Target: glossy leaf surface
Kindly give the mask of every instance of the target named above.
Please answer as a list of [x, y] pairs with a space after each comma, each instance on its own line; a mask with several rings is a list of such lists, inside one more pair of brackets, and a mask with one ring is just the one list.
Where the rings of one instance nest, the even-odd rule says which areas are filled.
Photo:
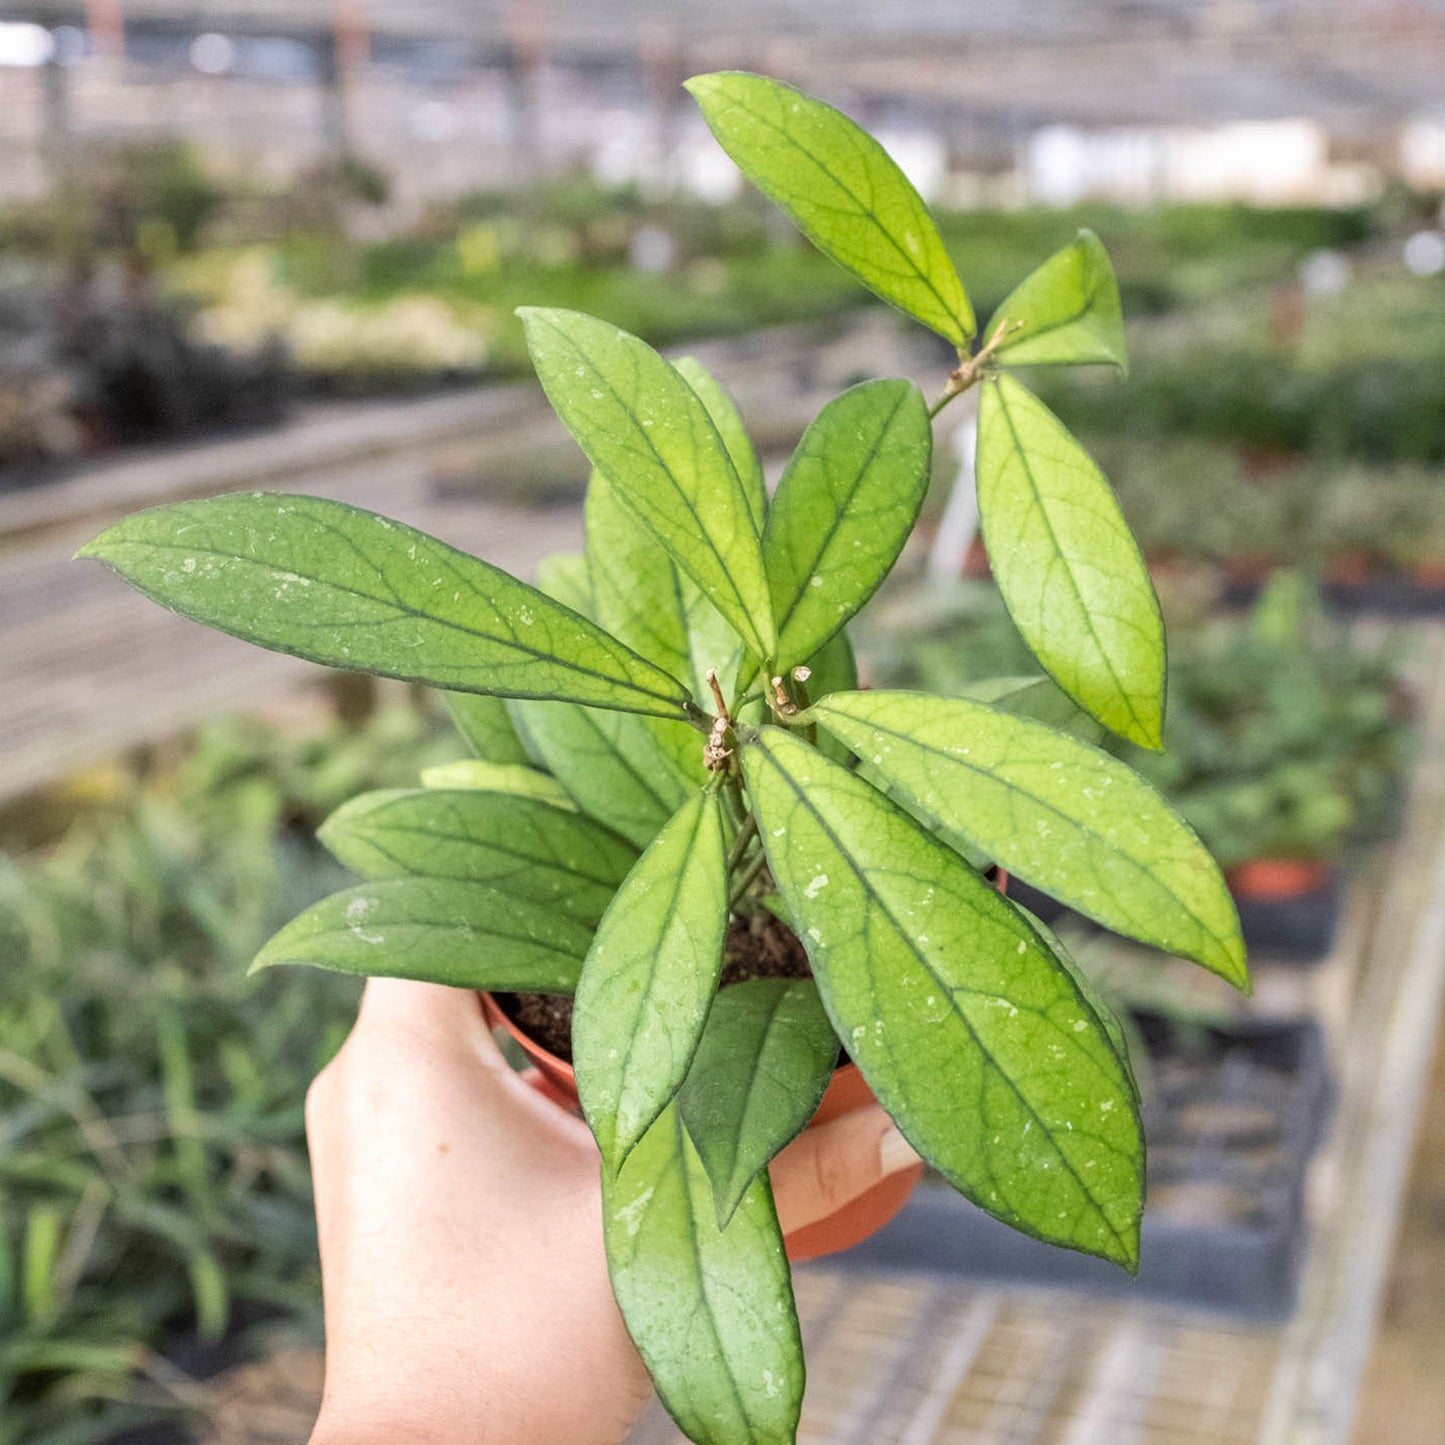
[[1111, 363], [1123, 370], [1128, 366], [1118, 286], [1105, 248], [1092, 231], [1082, 229], [1077, 238], [1029, 275], [1001, 305], [985, 330], [990, 338], [1001, 323], [1009, 328], [995, 352], [1004, 365]]
[[1149, 748], [1160, 747], [1164, 697], [1164, 634], [1157, 599], [1141, 555], [1107, 481], [1070, 433], [1042, 403], [1010, 376], [986, 379], [980, 401], [977, 473], [980, 517], [994, 575], [1013, 622], [1034, 654], [1069, 696], [1115, 733]]
[[776, 639], [763, 569], [760, 538], [743, 485], [703, 402], [675, 368], [637, 337], [582, 313], [553, 309], [521, 308], [529, 350], [539, 378], [555, 411], [588, 457], [715, 606], [760, 656], [774, 656]]
[[279, 931], [257, 954], [252, 970], [285, 963], [306, 964], [352, 975], [397, 977], [475, 989], [569, 993], [575, 989], [593, 930], [550, 904], [536, 903], [490, 885], [413, 877], [369, 882], [320, 901]]
[[679, 809], [645, 851], [615, 895], [595, 934], [578, 989], [573, 1028], [573, 1060], [580, 1099], [607, 1169], [614, 1171], [679, 1089], [700, 1039], [720, 974], [728, 911], [727, 849], [718, 790], [699, 791]]
[[788, 668], [806, 660], [866, 603], [895, 563], [914, 525], [930, 479], [931, 427], [921, 392], [909, 381], [884, 380], [856, 385], [826, 405], [806, 431], [787, 466], [767, 515], [763, 549], [779, 636], [779, 664]]
[[638, 855], [623, 839], [590, 819], [534, 799], [482, 791], [391, 791], [366, 793], [346, 803], [326, 820], [318, 837], [341, 862], [367, 878], [418, 876], [487, 884], [532, 901], [555, 906], [580, 922], [595, 925]]
[[702, 1445], [794, 1445], [804, 1384], [802, 1348], [788, 1264], [767, 1177], [763, 1174], [750, 1186], [725, 1230], [718, 1228], [710, 1182], [675, 1108], [669, 1105], [633, 1151], [617, 1177], [603, 1176], [603, 1227], [610, 1276], [619, 1308], [667, 1410], [689, 1439]]
[[1192, 830], [1143, 779], [1116, 758], [1048, 727], [980, 703], [905, 692], [875, 691], [834, 694], [813, 709], [821, 724], [869, 762], [909, 810], [932, 825], [958, 832], [1006, 870], [1116, 932], [1196, 960], [1239, 987], [1248, 986], [1244, 950], [1233, 900], [1217, 865]]
[[712, 1182], [719, 1225], [725, 1225], [753, 1180], [814, 1115], [838, 1060], [839, 1044], [813, 981], [806, 979], [756, 978], [722, 988], [713, 1004], [702, 1039], [677, 1100], [683, 1121]]
[[1142, 1139], [1133, 1092], [1099, 1020], [1073, 981], [1025, 919], [961, 858], [875, 789], [779, 728], [765, 728], [743, 747], [745, 775], [777, 887], [809, 956], [821, 996], [838, 1033], [876, 1095], [918, 1152], [983, 1209], [1037, 1237], [1136, 1267], [1143, 1183]]
[[[681, 776], [672, 756], [660, 747], [644, 719], [624, 714], [553, 703], [515, 702], [511, 712], [525, 744], [538, 755], [575, 805], [640, 848], [646, 845], [693, 789], [693, 782]], [[700, 758], [704, 737], [683, 723], [679, 725], [695, 742], [696, 755]]]
[[976, 326], [971, 304], [924, 201], [881, 145], [852, 120], [824, 102], [766, 77], [740, 72], [718, 72], [686, 81], [717, 141], [750, 180], [786, 212], [817, 247], [858, 277], [869, 289], [961, 348], [972, 335]]
[[575, 613], [506, 573], [410, 527], [338, 502], [296, 495], [254, 493], [221, 496], [142, 511], [104, 532], [77, 555], [100, 559], [153, 601], [257, 645], [325, 664], [427, 683], [445, 689], [527, 697], [556, 697], [588, 705], [674, 717], [685, 715], [686, 692], [682, 684]]

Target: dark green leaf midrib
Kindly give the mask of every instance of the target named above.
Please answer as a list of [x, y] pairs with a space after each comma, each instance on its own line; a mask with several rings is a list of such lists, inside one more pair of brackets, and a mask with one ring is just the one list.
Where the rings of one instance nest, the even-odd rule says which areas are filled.
[[[934, 281], [893, 237], [876, 213], [871, 198], [866, 203], [833, 170], [788, 130], [734, 98], [728, 97], [726, 103], [741, 111], [804, 153], [857, 207], [859, 212], [867, 217], [892, 250], [903, 260], [908, 271], [923, 284], [938, 304], [943, 314], [956, 322], [960, 334], [966, 331], [962, 318], [955, 315], [950, 304], [938, 291]], [[876, 289], [856, 267], [848, 263], [841, 263], [872, 289]], [[830, 247], [814, 235], [814, 228], [808, 227], [810, 237], [825, 251]], [[765, 190], [781, 192], [781, 188], [771, 181]]]
[[1135, 725], [1147, 736], [1154, 736], [1154, 731], [1139, 714], [1132, 694], [1126, 690], [1119, 676], [1112, 657], [1098, 634], [1091, 611], [1084, 600], [1070, 559], [1060, 544], [1057, 532], [1042, 495], [1026, 450], [1020, 441], [1008, 401], [995, 383], [997, 401], [1008, 426], [1014, 449], [1045, 527], [1055, 555], [1059, 560], [1086, 627], [1113, 680], [1117, 693], [1123, 700]]
[[[546, 663], [673, 706], [682, 720], [687, 717], [677, 696], [654, 691], [645, 686], [528, 646], [515, 639], [496, 636], [437, 615], [422, 611], [402, 601], [388, 580], [368, 558], [365, 564], [376, 572], [396, 600], [374, 595], [352, 586], [313, 576], [311, 580], [332, 591], [383, 606], [392, 607], [410, 620], [423, 621], [490, 644], [516, 651], [536, 661]], [[170, 542], [120, 542], [120, 546], [212, 556], [230, 562], [270, 572], [293, 570], [276, 564], [202, 545], [181, 546]], [[391, 625], [397, 619], [377, 619], [305, 624], [300, 624], [303, 630], [327, 629], [331, 630], [364, 629]], [[228, 627], [224, 630], [240, 639], [265, 648], [310, 660], [306, 654], [297, 652], [293, 646], [265, 641], [260, 634]], [[555, 694], [505, 691], [500, 694], [459, 682], [449, 682], [451, 690], [538, 700], [554, 700]], [[134, 582], [137, 589], [164, 607], [182, 616], [188, 616], [145, 584]], [[571, 610], [539, 593], [549, 607], [557, 606], [590, 628], [596, 627]], [[389, 671], [385, 674], [405, 680], [427, 681], [426, 677], [418, 674]], [[490, 607], [494, 605], [467, 582], [468, 590]], [[657, 665], [634, 653], [636, 659], [652, 669]], [[356, 668], [361, 671], [375, 671], [369, 668]]]
[[[954, 987], [936, 973], [932, 966], [913, 944], [908, 933], [883, 900], [869, 884], [863, 871], [850, 863], [855, 877], [859, 879], [867, 895], [924, 971], [953, 1003], [953, 1012], [994, 1074], [1005, 1083], [1018, 1102], [1051, 1141], [1055, 1140], [1055, 1134], [1024, 1095], [1009, 1073], [999, 1066], [992, 1053], [979, 1037], [972, 1023], [957, 1006]], [[1054, 1152], [1119, 1246], [1129, 1255], [1128, 1246], [1081, 1175], [1058, 1143], [1054, 1142]], [[804, 793], [788, 772], [762, 747], [770, 762], [842, 857], [846, 859], [851, 855], [833, 828], [808, 802]], [[1102, 1024], [1070, 978], [1067, 982], [1080, 1008], [1102, 1031]], [[990, 1213], [986, 1204], [971, 1192], [968, 1196]], [[1029, 934], [1043, 947], [1030, 927]], [[978, 993], [982, 991], [964, 988], [963, 992]], [[1097, 1139], [1102, 1147], [1110, 1147]], [[876, 993], [876, 984], [869, 987]], [[1123, 1092], [1129, 1098], [1127, 1087]]]
[[[1104, 836], [1084, 822], [1060, 809], [1045, 799], [1014, 784], [1003, 781], [996, 773], [969, 760], [964, 760], [902, 732], [871, 719], [862, 725], [901, 741], [1018, 794], [1110, 850], [1155, 887], [1160, 887], [1145, 865], [1132, 856], [1114, 848]], [[1228, 951], [1228, 940], [1220, 937], [1193, 909], [1186, 906], [1185, 911], [1205, 935]], [[955, 827], [977, 847], [988, 848], [972, 832], [966, 823], [949, 822], [935, 816], [938, 826]], [[1175, 894], [1164, 888], [1170, 897], [1180, 901]], [[1069, 903], [1070, 899], [1060, 896], [1060, 902]], [[904, 787], [894, 779], [894, 786]]]

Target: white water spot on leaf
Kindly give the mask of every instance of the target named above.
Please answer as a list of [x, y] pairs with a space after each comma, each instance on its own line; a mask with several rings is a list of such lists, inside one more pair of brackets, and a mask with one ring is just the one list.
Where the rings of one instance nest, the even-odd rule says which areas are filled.
[[359, 896], [352, 899], [347, 905], [345, 912], [345, 916], [348, 922], [360, 921], [366, 918], [375, 906], [376, 899]]
[[643, 1214], [654, 1193], [654, 1187], [649, 1187], [629, 1203], [618, 1208], [614, 1213], [614, 1219], [626, 1228], [629, 1238], [635, 1237], [641, 1227]]
[[773, 1372], [769, 1369], [764, 1369], [762, 1373], [762, 1381], [766, 1395], [770, 1398], [775, 1398], [780, 1394], [781, 1388]]
[[809, 586], [815, 588], [823, 585], [823, 579], [819, 574], [814, 574], [810, 579]]
[[1087, 1021], [1081, 1018], [1075, 1021], [1072, 1029], [1076, 1032], [1082, 1032], [1087, 1030], [1088, 1026]]
[[195, 557], [186, 557], [182, 563], [182, 570], [187, 573], [191, 573], [195, 571], [197, 563]]
[[829, 885], [829, 879], [827, 873], [819, 873], [810, 881], [803, 891], [806, 898], [812, 900], [816, 898], [820, 892]]

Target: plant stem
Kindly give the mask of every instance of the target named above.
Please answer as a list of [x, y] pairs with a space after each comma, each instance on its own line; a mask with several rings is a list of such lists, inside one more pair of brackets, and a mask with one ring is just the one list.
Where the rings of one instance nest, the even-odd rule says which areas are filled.
[[729, 897], [729, 911], [735, 911], [744, 896], [763, 870], [767, 861], [765, 852], [760, 846], [757, 852], [738, 876]]
[[986, 344], [974, 355], [961, 358], [960, 363], [950, 374], [944, 389], [937, 400], [929, 409], [929, 419], [935, 418], [954, 397], [962, 394], [976, 384], [985, 373], [985, 368], [1010, 330], [1016, 329], [1021, 323], [1015, 323], [1011, 327], [1006, 317], [998, 325]]
[[757, 834], [757, 821], [755, 813], [748, 812], [737, 833], [727, 864], [729, 876], [734, 873], [746, 852], [748, 845]]

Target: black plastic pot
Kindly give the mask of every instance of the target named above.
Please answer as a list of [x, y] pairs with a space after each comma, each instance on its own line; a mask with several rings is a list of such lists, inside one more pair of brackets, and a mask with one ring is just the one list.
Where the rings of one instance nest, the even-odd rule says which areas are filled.
[[888, 1269], [987, 1281], [1079, 1288], [1114, 1295], [1160, 1298], [1258, 1320], [1281, 1320], [1293, 1307], [1304, 1242], [1304, 1185], [1308, 1163], [1322, 1135], [1332, 1097], [1323, 1034], [1313, 1021], [1244, 1021], [1226, 1026], [1174, 1026], [1159, 1016], [1143, 1014], [1135, 1020], [1149, 1047], [1151, 1070], [1143, 1115], [1149, 1147], [1149, 1204], [1144, 1221], [1139, 1275], [1132, 1279], [1115, 1265], [1035, 1241], [994, 1220], [939, 1180], [927, 1177], [893, 1224], [836, 1262], [861, 1270]]
[[1338, 927], [1344, 892], [1339, 869], [1331, 868], [1324, 882], [1310, 891], [1291, 896], [1235, 896], [1246, 948], [1281, 962], [1304, 963], [1321, 961], [1331, 951]]

